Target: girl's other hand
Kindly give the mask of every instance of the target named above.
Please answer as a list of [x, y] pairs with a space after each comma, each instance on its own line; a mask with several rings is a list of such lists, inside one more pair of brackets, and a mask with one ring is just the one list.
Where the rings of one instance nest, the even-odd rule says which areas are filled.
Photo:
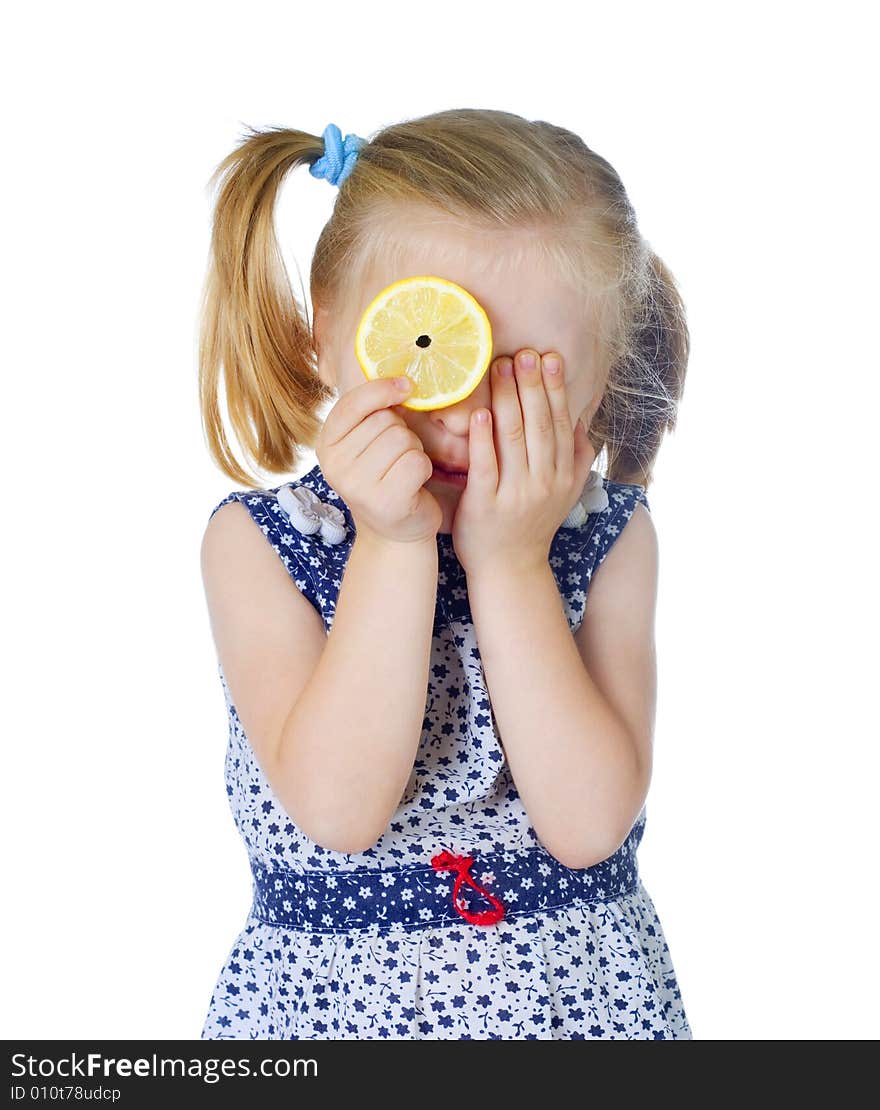
[[407, 543], [431, 540], [435, 537], [442, 521], [442, 507], [424, 485], [433, 473], [433, 465], [419, 438], [394, 409], [409, 393], [397, 384], [408, 379], [385, 378], [366, 381], [343, 394], [328, 414], [316, 446], [316, 455], [325, 478], [350, 508], [358, 534], [371, 534], [384, 540]]
[[[505, 356], [497, 359], [490, 369], [492, 412], [485, 424], [476, 421], [481, 409], [472, 412], [469, 436], [469, 467], [467, 483], [457, 505], [452, 531], [455, 553], [467, 574], [488, 567], [527, 569], [547, 564], [552, 539], [581, 494], [596, 455], [583, 422], [589, 423], [598, 404], [598, 398], [572, 428], [561, 356], [552, 353], [542, 358], [535, 350], [518, 351], [515, 360]], [[534, 361], [531, 368], [523, 357], [530, 355]], [[549, 368], [555, 362], [556, 373]]]

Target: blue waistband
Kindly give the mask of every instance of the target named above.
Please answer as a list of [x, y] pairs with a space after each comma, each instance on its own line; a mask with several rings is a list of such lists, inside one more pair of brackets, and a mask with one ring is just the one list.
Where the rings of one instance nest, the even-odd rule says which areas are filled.
[[251, 860], [254, 895], [252, 915], [268, 924], [320, 933], [414, 929], [450, 924], [478, 927], [513, 917], [575, 904], [613, 900], [632, 891], [638, 883], [637, 849], [645, 826], [643, 816], [633, 826], [621, 847], [610, 857], [590, 867], [575, 870], [562, 864], [541, 846], [470, 856], [454, 856], [446, 852], [434, 857], [431, 866], [294, 871], [269, 867]]

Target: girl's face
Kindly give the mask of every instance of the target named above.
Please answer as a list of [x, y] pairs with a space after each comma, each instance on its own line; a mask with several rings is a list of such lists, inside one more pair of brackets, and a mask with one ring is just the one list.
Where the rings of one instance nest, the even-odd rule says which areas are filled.
[[[495, 233], [467, 234], [458, 223], [433, 216], [421, 222], [410, 219], [389, 231], [389, 259], [378, 258], [367, 277], [361, 300], [345, 318], [328, 322], [320, 307], [316, 306], [314, 325], [319, 341], [325, 333], [331, 342], [320, 346], [319, 371], [322, 380], [341, 395], [366, 380], [354, 353], [354, 338], [361, 315], [374, 297], [392, 282], [415, 275], [432, 274], [457, 283], [474, 296], [488, 314], [493, 334], [492, 359], [528, 348], [540, 355], [555, 352], [561, 355], [572, 423], [597, 404], [602, 373], [588, 304], [551, 272], [551, 261], [539, 259], [532, 236]], [[471, 412], [481, 407], [492, 409], [490, 370], [467, 398], [447, 408], [429, 411], [413, 411], [401, 406], [395, 409], [419, 437], [428, 456], [451, 469], [467, 470]], [[440, 531], [450, 533], [461, 488], [431, 477], [425, 484], [444, 510]]]

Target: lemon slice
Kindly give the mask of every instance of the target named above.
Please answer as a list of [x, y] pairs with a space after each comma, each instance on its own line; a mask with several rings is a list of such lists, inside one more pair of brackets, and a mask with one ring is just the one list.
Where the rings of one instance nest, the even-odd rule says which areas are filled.
[[424, 410], [448, 407], [467, 397], [479, 384], [491, 361], [493, 338], [488, 316], [476, 299], [462, 287], [441, 277], [422, 275], [396, 281], [381, 291], [366, 308], [358, 325], [354, 352], [367, 379], [408, 376], [415, 386], [402, 404], [411, 409]]

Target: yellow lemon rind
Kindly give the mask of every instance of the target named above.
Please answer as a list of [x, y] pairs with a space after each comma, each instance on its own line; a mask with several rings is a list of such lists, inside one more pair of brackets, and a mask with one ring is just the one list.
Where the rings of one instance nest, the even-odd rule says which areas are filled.
[[491, 361], [492, 349], [492, 331], [490, 322], [484, 308], [467, 290], [453, 282], [435, 275], [419, 275], [398, 280], [381, 290], [363, 312], [355, 336], [355, 354], [366, 379], [375, 380], [381, 376], [371, 372], [371, 366], [363, 347], [363, 341], [369, 321], [384, 303], [391, 299], [398, 288], [421, 282], [454, 289], [457, 296], [468, 301], [474, 311], [475, 317], [481, 321], [485, 336], [487, 353], [483, 366], [469, 376], [465, 388], [446, 394], [438, 394], [425, 398], [411, 395], [401, 402], [401, 406], [416, 410], [440, 409], [455, 404], [469, 396], [481, 381]]

